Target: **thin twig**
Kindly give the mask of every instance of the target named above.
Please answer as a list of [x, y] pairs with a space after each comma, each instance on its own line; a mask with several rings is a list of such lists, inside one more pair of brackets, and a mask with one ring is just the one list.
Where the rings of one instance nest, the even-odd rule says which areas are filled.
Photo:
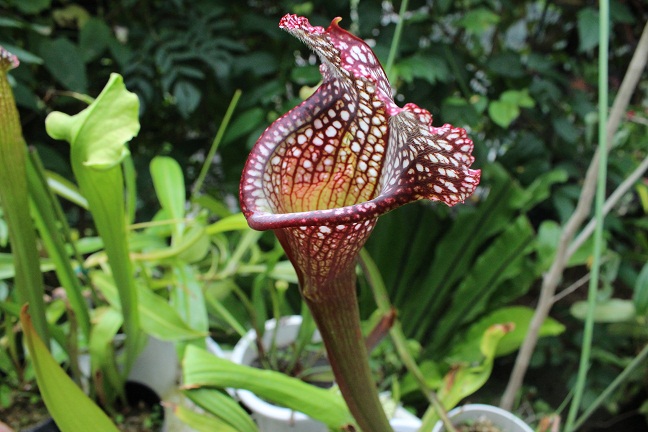
[[574, 292], [583, 286], [589, 281], [590, 277], [590, 273], [587, 273], [569, 286], [560, 292], [553, 296], [552, 301], [554, 304], [562, 299], [568, 295]]
[[[565, 225], [561, 235], [554, 260], [550, 269], [543, 278], [539, 299], [525, 339], [518, 353], [514, 367], [507, 386], [500, 403], [501, 407], [508, 410], [512, 409], [516, 394], [520, 388], [537, 342], [540, 327], [547, 317], [553, 304], [552, 300], [569, 258], [569, 248], [576, 233], [590, 213], [595, 190], [599, 155], [596, 151], [591, 161], [584, 180], [580, 197], [574, 212]], [[648, 60], [648, 23], [647, 23], [615, 100], [607, 123], [608, 151], [626, 108]]]
[[[617, 203], [623, 195], [629, 191], [643, 175], [648, 169], [648, 154], [639, 165], [617, 188], [607, 199], [604, 206], [604, 214], [607, 215]], [[578, 235], [568, 249], [568, 257], [571, 257], [582, 245], [589, 237], [593, 233], [595, 225], [595, 221], [593, 218]]]

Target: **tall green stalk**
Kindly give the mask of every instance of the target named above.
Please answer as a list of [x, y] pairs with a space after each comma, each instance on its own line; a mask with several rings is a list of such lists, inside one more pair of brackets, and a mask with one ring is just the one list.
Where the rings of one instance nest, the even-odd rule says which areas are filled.
[[[436, 392], [429, 387], [422, 372], [407, 347], [407, 340], [403, 331], [400, 321], [396, 319], [389, 331], [392, 340], [401, 360], [416, 382], [421, 391], [430, 403], [433, 410], [443, 423], [448, 432], [456, 432], [456, 428], [452, 424], [447, 415], [447, 413], [437, 396]], [[378, 268], [366, 249], [361, 249], [359, 262], [366, 279], [371, 288], [379, 311], [383, 314], [389, 313], [393, 309], [383, 281]]]
[[237, 89], [234, 94], [231, 100], [227, 110], [209, 150], [206, 156], [202, 167], [198, 177], [193, 186], [192, 191], [192, 197], [195, 198], [200, 191], [210, 168], [212, 161], [230, 122], [234, 111], [237, 105], [242, 93], [241, 89]]
[[390, 76], [391, 70], [395, 61], [399, 46], [403, 28], [404, 19], [404, 15], [407, 10], [408, 6], [408, 0], [402, 0], [401, 5], [399, 11], [399, 18], [397, 23], [391, 45], [387, 61], [385, 65], [385, 71], [388, 76]]
[[17, 299], [20, 304], [29, 303], [34, 327], [39, 337], [47, 344], [49, 340], [43, 297], [44, 289], [39, 263], [35, 230], [30, 214], [26, 167], [26, 144], [23, 137], [17, 109], [7, 75], [9, 70], [18, 65], [18, 59], [0, 47], [0, 204], [3, 208], [4, 216], [8, 224], [12, 252], [15, 262], [15, 286]]
[[607, 133], [608, 89], [608, 60], [609, 38], [609, 0], [601, 0], [600, 5], [599, 38], [599, 73], [598, 88], [599, 92], [598, 131], [598, 142], [599, 160], [597, 184], [595, 207], [595, 213], [596, 225], [594, 235], [594, 244], [593, 261], [588, 292], [588, 308], [585, 323], [580, 361], [574, 395], [565, 426], [565, 432], [572, 432], [575, 428], [574, 423], [580, 407], [590, 362], [594, 323], [594, 317], [600, 270], [601, 257], [603, 246], [603, 231], [604, 213], [603, 208], [606, 196], [605, 191], [607, 172]]

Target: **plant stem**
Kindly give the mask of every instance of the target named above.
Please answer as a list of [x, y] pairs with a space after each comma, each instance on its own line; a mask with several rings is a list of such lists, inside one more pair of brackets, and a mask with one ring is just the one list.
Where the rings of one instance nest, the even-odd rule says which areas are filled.
[[[551, 310], [554, 295], [568, 261], [574, 251], [570, 249], [574, 236], [590, 213], [591, 204], [594, 193], [594, 184], [596, 180], [599, 152], [597, 151], [590, 162], [576, 208], [564, 226], [551, 268], [543, 277], [540, 295], [536, 309], [524, 341], [518, 353], [513, 370], [500, 404], [502, 408], [510, 410], [517, 393], [521, 386], [538, 339], [539, 329]], [[640, 39], [613, 104], [607, 124], [608, 150], [614, 134], [618, 128], [621, 120], [648, 61], [648, 23], [646, 23]]]
[[405, 13], [408, 7], [408, 0], [402, 0], [399, 11], [399, 18], [396, 26], [389, 53], [387, 61], [385, 67], [385, 73], [389, 76], [394, 63], [400, 42], [400, 40], [402, 33], [404, 18]]
[[643, 347], [641, 351], [626, 367], [605, 389], [588, 407], [585, 411], [574, 423], [574, 430], [578, 429], [599, 407], [604, 401], [608, 400], [612, 392], [616, 390], [621, 383], [634, 371], [636, 367], [642, 364], [648, 357], [648, 344]]
[[[428, 386], [424, 376], [407, 348], [407, 341], [401, 326], [400, 321], [396, 318], [390, 330], [390, 335], [401, 360], [407, 369], [412, 375], [420, 389], [432, 406], [436, 414], [444, 424], [447, 432], [456, 432], [456, 428], [452, 424], [447, 415], [447, 413], [434, 391]], [[383, 313], [388, 313], [393, 309], [383, 281], [377, 267], [366, 249], [361, 249], [359, 262], [366, 279], [372, 289], [378, 309]]]
[[381, 405], [368, 362], [368, 356], [360, 326], [360, 319], [355, 287], [356, 277], [352, 269], [348, 272], [343, 272], [334, 279], [319, 287], [301, 287], [304, 298], [314, 318], [326, 347], [329, 361], [341, 392], [350, 410], [362, 431], [371, 432], [391, 431], [388, 420]]
[[198, 177], [193, 186], [192, 191], [192, 197], [195, 198], [200, 191], [210, 167], [214, 156], [228, 126], [234, 111], [242, 93], [241, 89], [237, 89], [234, 94], [229, 105], [215, 137], [207, 154]]
[[565, 432], [571, 432], [574, 428], [574, 423], [580, 407], [590, 362], [594, 323], [594, 313], [596, 305], [600, 268], [600, 264], [603, 245], [603, 228], [604, 216], [603, 209], [606, 193], [605, 189], [607, 173], [607, 133], [606, 129], [608, 105], [608, 80], [609, 0], [601, 0], [600, 5], [599, 48], [599, 78], [598, 82], [599, 92], [599, 121], [598, 134], [599, 158], [595, 210], [596, 225], [594, 235], [594, 254], [588, 293], [588, 308], [585, 323], [581, 355], [574, 395], [565, 426]]

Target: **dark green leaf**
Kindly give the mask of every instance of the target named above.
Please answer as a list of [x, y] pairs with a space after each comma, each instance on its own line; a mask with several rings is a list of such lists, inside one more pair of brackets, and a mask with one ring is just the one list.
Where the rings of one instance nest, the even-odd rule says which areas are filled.
[[305, 66], [303, 67], [299, 67], [291, 70], [291, 80], [300, 85], [307, 85], [312, 86], [317, 84], [322, 79], [321, 74], [317, 66]]
[[173, 90], [173, 94], [178, 109], [180, 113], [184, 118], [188, 118], [196, 109], [202, 97], [201, 91], [193, 84], [187, 81], [182, 80], [175, 83]]
[[579, 51], [583, 52], [592, 50], [594, 48], [599, 45], [599, 12], [591, 7], [587, 7], [578, 12], [577, 24], [579, 39]]
[[223, 146], [224, 146], [248, 134], [262, 123], [265, 119], [265, 112], [262, 108], [256, 107], [247, 110], [237, 115], [232, 121], [225, 134], [223, 141]]
[[524, 76], [525, 72], [519, 54], [507, 51], [502, 53], [496, 54], [491, 57], [487, 63], [488, 67], [497, 74], [505, 77], [518, 78]]
[[645, 315], [648, 311], [648, 263], [643, 265], [643, 267], [639, 274], [635, 283], [633, 299], [636, 310], [638, 315]]
[[40, 56], [43, 60], [46, 67], [55, 79], [67, 89], [82, 93], [87, 93], [88, 81], [84, 61], [76, 45], [65, 38], [58, 38], [53, 40], [45, 40], [40, 47]]
[[14, 5], [21, 11], [26, 14], [38, 14], [51, 6], [51, 0], [22, 0], [13, 2]]
[[107, 24], [101, 19], [93, 17], [89, 19], [81, 29], [79, 33], [79, 49], [84, 62], [88, 63], [99, 57], [106, 49], [112, 36], [111, 31]]
[[482, 34], [500, 21], [500, 16], [489, 9], [483, 8], [476, 8], [466, 13], [457, 23], [460, 26], [465, 28], [469, 33]]

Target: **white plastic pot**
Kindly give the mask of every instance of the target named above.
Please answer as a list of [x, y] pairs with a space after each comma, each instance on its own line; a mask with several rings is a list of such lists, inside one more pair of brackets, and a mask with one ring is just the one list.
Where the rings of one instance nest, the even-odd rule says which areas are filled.
[[[146, 345], [136, 359], [126, 380], [143, 384], [150, 388], [162, 399], [163, 399], [177, 388], [179, 372], [179, 364], [175, 347], [174, 342], [163, 341], [151, 336], [147, 336]], [[91, 372], [91, 362], [89, 354], [83, 354], [79, 356], [79, 366], [83, 380], [89, 381]], [[125, 335], [119, 334], [115, 338], [116, 343], [122, 343]]]
[[[268, 403], [259, 398], [251, 392], [246, 390], [236, 390], [239, 399], [251, 412], [261, 432], [278, 432], [282, 431], [299, 432], [327, 432], [328, 428], [322, 423], [314, 420], [302, 413]], [[236, 344], [230, 358], [234, 362], [241, 364], [249, 365], [258, 357], [255, 342], [256, 332], [252, 329]], [[276, 335], [276, 343], [278, 347], [286, 346], [295, 341], [302, 321], [302, 316], [291, 316], [279, 319], [279, 328]], [[394, 416], [390, 422], [395, 432], [416, 432], [421, 423], [419, 419], [402, 408], [397, 408]], [[265, 346], [269, 346], [273, 336], [276, 323], [274, 319], [266, 322], [265, 327], [266, 331], [262, 341]], [[319, 332], [314, 333], [313, 342], [322, 341]], [[213, 344], [209, 344], [212, 352], [216, 351]]]
[[[519, 418], [507, 411], [498, 407], [482, 404], [469, 404], [453, 409], [447, 414], [453, 424], [459, 424], [465, 421], [474, 421], [483, 418], [488, 418], [492, 423], [503, 431], [508, 432], [534, 432], [531, 428]], [[438, 421], [431, 432], [445, 432], [445, 428], [442, 421]]]

